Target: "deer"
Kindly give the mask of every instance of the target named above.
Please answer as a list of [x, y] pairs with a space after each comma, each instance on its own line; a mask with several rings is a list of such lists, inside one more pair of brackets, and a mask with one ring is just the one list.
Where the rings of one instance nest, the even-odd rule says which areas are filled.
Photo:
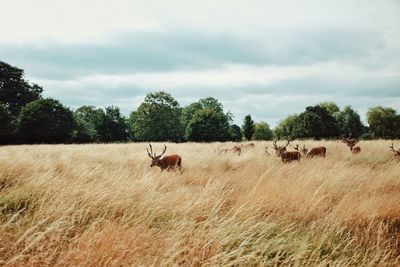
[[218, 153], [226, 153], [231, 152], [235, 154], [240, 155], [242, 150], [240, 146], [238, 145], [233, 146], [235, 147], [229, 148], [224, 148], [219, 150]]
[[353, 155], [355, 155], [361, 152], [361, 148], [358, 146], [354, 146], [360, 141], [357, 139], [346, 138], [342, 139], [342, 142], [346, 143]]
[[391, 146], [389, 146], [389, 147], [391, 151], [392, 152], [393, 152], [394, 157], [399, 158], [400, 160], [400, 149], [396, 150], [394, 147], [393, 142]]
[[287, 163], [293, 161], [300, 161], [301, 155], [302, 154], [298, 151], [287, 151], [287, 149], [286, 149], [290, 142], [290, 140], [287, 140], [287, 144], [283, 146], [278, 146], [276, 142], [278, 141], [274, 141], [273, 146], [273, 147], [276, 152], [276, 156], [281, 157], [282, 162]]
[[[303, 145], [301, 149], [301, 153], [307, 158], [320, 157], [325, 157], [326, 155], [326, 147], [322, 146], [315, 147], [310, 150], [304, 145]], [[297, 147], [293, 147], [298, 151], [299, 151], [298, 147], [299, 145], [295, 146]]]
[[163, 150], [161, 154], [157, 156], [156, 153], [153, 153], [152, 146], [153, 145], [149, 144], [150, 150], [146, 149], [149, 157], [152, 159], [150, 167], [156, 166], [160, 167], [161, 171], [161, 172], [166, 169], [167, 171], [174, 170], [175, 170], [176, 167], [181, 171], [182, 160], [180, 156], [176, 154], [172, 155], [168, 155], [161, 158], [161, 156], [163, 156], [167, 149], [167, 147], [164, 143], [164, 147]]

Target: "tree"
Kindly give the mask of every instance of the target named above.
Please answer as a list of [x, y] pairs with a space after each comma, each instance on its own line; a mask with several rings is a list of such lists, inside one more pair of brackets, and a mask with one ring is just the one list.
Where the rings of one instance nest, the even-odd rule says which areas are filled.
[[317, 136], [317, 134], [310, 133], [309, 137], [320, 138], [329, 138], [338, 137], [340, 134], [340, 130], [338, 126], [337, 122], [333, 116], [324, 108], [321, 107], [317, 105], [318, 106], [314, 106], [306, 107], [306, 112], [311, 112], [320, 117], [322, 122], [322, 129], [320, 133], [320, 136]]
[[243, 136], [241, 129], [238, 125], [234, 124], [229, 126], [230, 138], [230, 140], [236, 142], [240, 142], [242, 140]]
[[139, 107], [136, 114], [136, 120], [133, 127], [134, 127], [135, 138], [140, 141], [181, 141], [183, 138], [183, 130], [180, 117], [181, 113], [181, 109], [177, 101], [168, 93], [160, 91], [158, 92], [151, 93], [146, 96], [144, 102]]
[[29, 84], [24, 78], [24, 71], [18, 68], [12, 66], [4, 62], [0, 62], [0, 102], [6, 105], [13, 116], [17, 116], [21, 109], [23, 107], [30, 102], [41, 98], [42, 88], [35, 84]]
[[246, 115], [244, 119], [244, 121], [242, 127], [243, 134], [244, 136], [247, 140], [251, 140], [252, 137], [254, 133], [255, 129], [254, 121], [252, 119], [250, 115]]
[[344, 111], [336, 112], [334, 115], [340, 129], [340, 133], [342, 136], [358, 138], [362, 135], [363, 135], [363, 125], [360, 118], [359, 114], [355, 111], [349, 106], [347, 106], [342, 110]]
[[319, 106], [326, 109], [331, 116], [332, 116], [336, 113], [340, 111], [340, 110], [337, 104], [333, 102], [329, 101], [325, 102], [322, 102], [317, 105]]
[[260, 122], [255, 124], [255, 129], [254, 133], [252, 137], [253, 140], [272, 140], [273, 136], [273, 133], [269, 126], [266, 122], [262, 121]]
[[98, 130], [98, 133], [102, 142], [107, 142], [126, 141], [128, 137], [128, 126], [125, 119], [121, 114], [119, 108], [115, 106], [110, 106], [105, 108], [105, 112], [100, 125], [101, 125]]
[[129, 137], [129, 140], [134, 141], [136, 141], [135, 137], [134, 126], [137, 119], [137, 111], [132, 111], [127, 121]]
[[[203, 98], [198, 101], [193, 103], [186, 107], [182, 110], [181, 119], [182, 124], [185, 131], [184, 139], [190, 141], [194, 141], [199, 140], [206, 141], [213, 138], [210, 137], [206, 140], [201, 137], [194, 137], [194, 134], [199, 131], [194, 131], [193, 127], [197, 124], [192, 123], [194, 117], [196, 113], [206, 110], [219, 114], [217, 115], [214, 116], [220, 118], [214, 122], [219, 124], [215, 126], [223, 128], [222, 132], [223, 138], [221, 137], [221, 133], [217, 133], [214, 139], [217, 140], [230, 140], [231, 138], [229, 134], [227, 134], [226, 129], [227, 125], [229, 126], [230, 121], [232, 120], [232, 116], [230, 112], [224, 113], [223, 110], [223, 105], [216, 99], [212, 97], [206, 97], [208, 98]], [[208, 127], [210, 125], [205, 122], [204, 127]], [[205, 129], [203, 133], [205, 132], [209, 132], [210, 129]], [[212, 128], [216, 128], [213, 125]]]
[[75, 123], [72, 111], [62, 105], [59, 101], [52, 99], [41, 99], [30, 102], [22, 108], [20, 117], [19, 130], [22, 141], [28, 143], [65, 143], [70, 141], [73, 135], [73, 131], [75, 127]]
[[230, 140], [229, 124], [224, 114], [217, 111], [213, 109], [203, 109], [196, 111], [188, 126], [187, 136], [189, 141], [202, 142], [225, 141]]
[[293, 139], [293, 133], [296, 123], [295, 123], [299, 115], [295, 114], [291, 115], [280, 121], [274, 130], [274, 136], [278, 139]]
[[105, 115], [103, 109], [97, 109], [93, 106], [83, 106], [79, 108], [74, 112], [74, 117], [77, 125], [75, 130], [74, 135], [73, 141], [79, 143], [101, 142], [101, 139], [98, 130], [102, 122]]
[[181, 114], [181, 118], [182, 128], [184, 129], [185, 133], [185, 140], [186, 138], [186, 133], [189, 123], [192, 119], [195, 112], [204, 108], [202, 104], [198, 102], [195, 102], [183, 108]]
[[203, 109], [209, 109], [214, 110], [218, 112], [223, 113], [223, 107], [222, 103], [221, 103], [216, 99], [212, 97], [207, 97], [199, 100], [198, 103]]
[[13, 142], [14, 140], [13, 139], [15, 131], [15, 127], [13, 122], [13, 118], [6, 105], [0, 103], [0, 144], [8, 144]]
[[400, 115], [397, 115], [396, 110], [392, 108], [388, 108], [381, 106], [376, 106], [378, 107], [373, 107], [368, 110], [367, 115], [367, 120], [369, 124], [371, 134], [372, 134], [373, 138], [400, 138]]

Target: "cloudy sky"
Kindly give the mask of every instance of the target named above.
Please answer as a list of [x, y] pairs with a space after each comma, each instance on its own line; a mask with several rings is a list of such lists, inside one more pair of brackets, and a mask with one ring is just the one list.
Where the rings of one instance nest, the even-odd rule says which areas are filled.
[[118, 105], [125, 114], [136, 109], [143, 100], [146, 93], [157, 90], [165, 90], [171, 93], [183, 106], [207, 96], [217, 97], [235, 116], [235, 121], [240, 124], [245, 114], [251, 114], [256, 121], [265, 120], [273, 126], [289, 114], [302, 112], [305, 106], [325, 101], [336, 101], [340, 107], [351, 105], [364, 117], [368, 107], [376, 105], [390, 106], [400, 111], [400, 0], [342, 0], [332, 1], [312, 0], [280, 1], [258, 0], [89, 0], [0, 0], [0, 60], [24, 69], [29, 80], [43, 86], [46, 95], [60, 100], [72, 109], [87, 104], [103, 107], [109, 105]]

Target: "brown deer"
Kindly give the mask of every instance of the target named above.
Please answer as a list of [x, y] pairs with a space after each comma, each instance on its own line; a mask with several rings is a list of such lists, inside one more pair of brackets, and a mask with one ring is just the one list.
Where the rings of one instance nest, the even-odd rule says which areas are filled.
[[156, 153], [153, 153], [152, 146], [153, 145], [149, 144], [150, 150], [146, 149], [148, 154], [148, 155], [152, 160], [150, 167], [156, 166], [160, 167], [161, 171], [165, 170], [169, 171], [171, 170], [175, 170], [176, 166], [181, 172], [181, 168], [182, 160], [180, 156], [175, 154], [174, 155], [170, 155], [164, 156], [161, 160], [161, 156], [166, 152], [167, 148], [167, 147], [164, 143], [164, 147], [163, 150], [161, 154], [157, 156]]
[[354, 146], [360, 141], [357, 139], [347, 138], [343, 138], [345, 139], [342, 139], [342, 142], [346, 143], [353, 155], [357, 154], [361, 152], [361, 148], [358, 146]]
[[389, 146], [390, 149], [393, 153], [394, 157], [399, 158], [400, 160], [400, 149], [396, 150], [394, 147], [393, 142], [391, 146]]
[[286, 147], [289, 145], [290, 141], [291, 140], [287, 140], [287, 144], [283, 146], [278, 146], [276, 142], [278, 141], [274, 141], [273, 146], [273, 147], [276, 152], [276, 156], [281, 157], [282, 162], [286, 163], [297, 160], [298, 161], [300, 161], [301, 155], [299, 151], [287, 151]]
[[[305, 156], [306, 158], [321, 157], [325, 157], [326, 155], [326, 147], [322, 146], [315, 147], [310, 150], [304, 145], [303, 145], [301, 149], [301, 151]], [[299, 151], [296, 147], [294, 148]], [[298, 149], [298, 144], [297, 147]]]

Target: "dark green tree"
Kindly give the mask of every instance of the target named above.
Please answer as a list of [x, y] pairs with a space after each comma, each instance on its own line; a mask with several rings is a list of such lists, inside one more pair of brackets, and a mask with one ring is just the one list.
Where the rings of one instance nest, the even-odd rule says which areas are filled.
[[98, 127], [97, 131], [100, 137], [100, 142], [120, 142], [127, 141], [128, 137], [128, 126], [125, 119], [121, 114], [119, 108], [115, 106], [110, 106], [105, 108], [104, 116], [102, 116], [101, 122]]
[[20, 117], [19, 130], [22, 142], [29, 143], [66, 143], [70, 141], [73, 136], [73, 132], [75, 128], [75, 122], [72, 111], [62, 105], [59, 101], [52, 99], [41, 99], [30, 102], [22, 108]]
[[24, 79], [24, 71], [18, 68], [12, 66], [4, 62], [0, 62], [0, 102], [7, 106], [12, 115], [16, 117], [19, 113], [22, 107], [23, 107], [30, 102], [41, 98], [42, 88], [35, 84], [31, 84]]
[[181, 109], [177, 101], [168, 93], [162, 91], [151, 93], [146, 96], [144, 102], [139, 107], [136, 114], [136, 119], [133, 127], [136, 139], [140, 141], [181, 141], [183, 138], [183, 129], [180, 116], [181, 114]]
[[203, 109], [203, 105], [198, 102], [195, 102], [183, 108], [181, 114], [181, 118], [182, 128], [184, 129], [185, 133], [185, 140], [186, 138], [186, 131], [190, 121], [191, 121], [195, 112], [199, 110]]
[[101, 125], [104, 115], [105, 117], [104, 111], [93, 106], [83, 106], [79, 108], [74, 112], [75, 121], [77, 126], [74, 133], [74, 142], [81, 143], [100, 142], [101, 139], [98, 133], [98, 129]]
[[367, 119], [370, 129], [371, 134], [373, 138], [386, 138], [384, 139], [393, 138], [400, 138], [400, 115], [397, 115], [396, 109], [380, 106], [376, 106], [378, 107], [373, 107], [368, 110], [367, 115]]
[[340, 135], [347, 137], [351, 137], [358, 138], [363, 135], [363, 125], [360, 118], [359, 114], [355, 111], [349, 106], [347, 106], [342, 110], [344, 111], [336, 112], [334, 115], [340, 129]]
[[[215, 112], [213, 113], [219, 113], [218, 118], [221, 118], [216, 126], [223, 128], [224, 136], [226, 133], [226, 125], [229, 125], [232, 119], [232, 116], [230, 112], [224, 113], [223, 110], [223, 105], [216, 99], [212, 97], [206, 97], [208, 98], [203, 98], [198, 101], [191, 104], [183, 109], [181, 117], [182, 124], [185, 130], [184, 138], [188, 141], [195, 141], [199, 140], [204, 141], [208, 141], [209, 137], [207, 140], [202, 140], [202, 137], [196, 138], [193, 134], [199, 131], [193, 131], [192, 127], [195, 124], [190, 124], [193, 120], [195, 114], [202, 110], [210, 110]], [[217, 134], [214, 140], [230, 140], [230, 135], [222, 137]], [[205, 132], [208, 132], [209, 130], [205, 128]]]
[[137, 111], [132, 111], [129, 116], [128, 120], [127, 121], [129, 136], [129, 140], [134, 141], [136, 141], [135, 137], [134, 126], [137, 119]]
[[13, 117], [8, 109], [6, 105], [0, 103], [0, 144], [7, 144], [15, 142], [14, 138], [15, 130], [15, 126], [13, 121]]
[[218, 112], [223, 113], [223, 107], [222, 103], [221, 103], [215, 98], [211, 97], [207, 97], [199, 100], [198, 103], [203, 109], [209, 109], [214, 110]]
[[242, 127], [242, 131], [244, 136], [247, 140], [251, 140], [251, 139], [253, 135], [255, 130], [255, 126], [254, 122], [251, 117], [250, 115], [246, 115], [244, 119], [244, 121]]
[[255, 129], [254, 133], [252, 137], [253, 140], [272, 140], [273, 136], [273, 133], [268, 124], [268, 123], [262, 121], [255, 124]]
[[243, 137], [243, 135], [241, 129], [238, 125], [234, 124], [229, 126], [230, 138], [231, 141], [238, 142], [242, 141]]
[[202, 109], [197, 111], [196, 111], [188, 125], [187, 137], [189, 141], [202, 142], [225, 141], [230, 140], [229, 124], [224, 114], [213, 109]]

